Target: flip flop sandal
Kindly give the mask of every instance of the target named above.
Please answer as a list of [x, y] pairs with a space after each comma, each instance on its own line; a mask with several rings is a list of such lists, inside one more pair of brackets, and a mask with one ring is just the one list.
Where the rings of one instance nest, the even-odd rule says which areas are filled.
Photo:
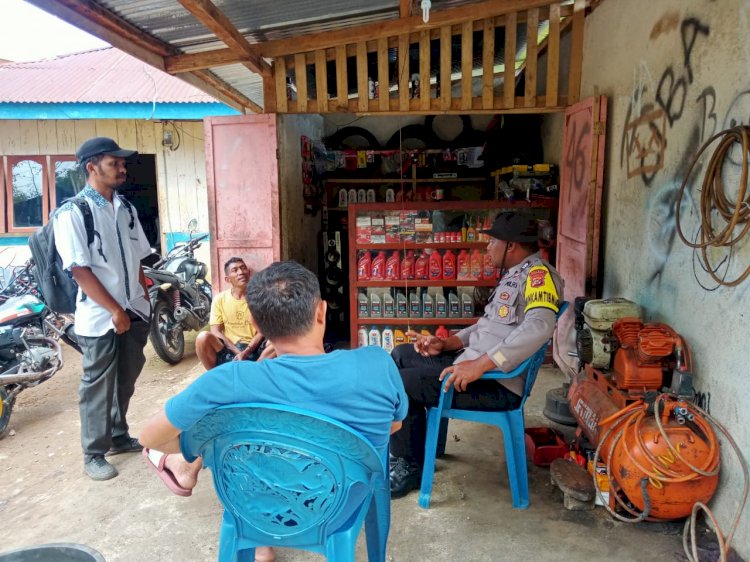
[[145, 447], [142, 452], [144, 458], [148, 466], [153, 470], [166, 486], [171, 491], [175, 494], [182, 497], [188, 497], [192, 495], [192, 490], [180, 486], [175, 477], [174, 474], [165, 467], [165, 460], [168, 455], [163, 453], [156, 464], [150, 457], [149, 454], [151, 450]]

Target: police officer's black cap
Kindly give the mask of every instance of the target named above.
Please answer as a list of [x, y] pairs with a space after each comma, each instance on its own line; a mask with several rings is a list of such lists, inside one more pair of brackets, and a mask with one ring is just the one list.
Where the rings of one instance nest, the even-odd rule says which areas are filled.
[[84, 142], [79, 148], [76, 153], [76, 157], [79, 163], [94, 156], [103, 155], [110, 155], [115, 157], [128, 158], [138, 153], [134, 150], [126, 150], [121, 148], [113, 139], [105, 137], [95, 137]]
[[500, 212], [495, 219], [490, 229], [479, 231], [500, 240], [511, 242], [534, 242], [539, 240], [537, 220], [533, 218], [515, 211]]

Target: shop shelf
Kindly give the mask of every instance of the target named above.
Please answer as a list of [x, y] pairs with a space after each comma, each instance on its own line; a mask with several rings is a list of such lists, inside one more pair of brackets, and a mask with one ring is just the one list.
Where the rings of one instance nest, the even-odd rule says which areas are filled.
[[426, 287], [496, 287], [498, 280], [372, 280], [370, 281], [356, 281], [352, 283], [354, 287], [362, 288], [375, 287], [373, 288], [384, 287], [411, 288]]
[[359, 325], [367, 324], [374, 325], [426, 325], [465, 326], [471, 325], [477, 322], [480, 317], [462, 318], [410, 318], [357, 318], [353, 320]]

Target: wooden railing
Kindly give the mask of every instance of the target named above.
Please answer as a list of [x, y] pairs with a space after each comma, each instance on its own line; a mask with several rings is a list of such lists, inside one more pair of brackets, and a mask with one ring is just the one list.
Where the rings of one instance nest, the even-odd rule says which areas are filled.
[[[493, 112], [533, 112], [558, 111], [578, 101], [580, 88], [584, 21], [586, 0], [576, 0], [571, 4], [551, 1], [547, 4], [522, 11], [478, 19], [391, 36], [384, 36], [298, 53], [276, 56], [273, 65], [275, 88], [266, 89], [267, 94], [275, 94], [275, 110], [280, 113], [317, 113], [340, 112], [373, 113], [460, 113], [470, 111]], [[571, 35], [570, 56], [562, 69], [560, 57], [560, 37], [569, 26]], [[460, 36], [460, 72], [453, 72], [452, 46], [454, 36]], [[482, 64], [474, 64], [474, 32], [482, 33]], [[439, 40], [439, 71], [432, 74], [431, 43]], [[409, 49], [418, 49], [419, 72], [409, 75]], [[518, 25], [526, 23], [526, 50], [518, 53]], [[538, 80], [538, 62], [541, 54], [546, 54], [546, 76]], [[356, 67], [356, 91], [349, 90], [349, 65]], [[516, 81], [522, 72], [525, 77], [523, 96], [516, 95]], [[496, 45], [495, 32], [498, 27], [504, 28], [504, 45]], [[559, 92], [560, 76], [567, 72], [567, 93]], [[505, 53], [516, 55], [506, 65]], [[335, 95], [329, 92], [329, 84], [336, 84]], [[368, 58], [376, 58], [376, 64], [368, 65]], [[540, 31], [546, 28], [547, 32], [540, 41]], [[389, 60], [389, 52], [397, 57], [395, 61]], [[367, 69], [378, 69], [373, 77]], [[496, 78], [501, 78], [503, 84], [496, 86]]]

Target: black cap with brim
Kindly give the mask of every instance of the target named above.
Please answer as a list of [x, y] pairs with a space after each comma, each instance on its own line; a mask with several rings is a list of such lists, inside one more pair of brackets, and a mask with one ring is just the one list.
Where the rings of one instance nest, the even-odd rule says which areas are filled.
[[105, 137], [95, 137], [84, 142], [79, 148], [76, 153], [76, 157], [79, 162], [83, 161], [94, 156], [103, 155], [110, 155], [115, 157], [128, 158], [138, 153], [134, 150], [126, 150], [121, 148], [113, 139]]
[[479, 231], [500, 240], [511, 242], [535, 242], [539, 240], [538, 231], [538, 224], [535, 219], [514, 211], [499, 213], [493, 223], [491, 229], [481, 230]]

